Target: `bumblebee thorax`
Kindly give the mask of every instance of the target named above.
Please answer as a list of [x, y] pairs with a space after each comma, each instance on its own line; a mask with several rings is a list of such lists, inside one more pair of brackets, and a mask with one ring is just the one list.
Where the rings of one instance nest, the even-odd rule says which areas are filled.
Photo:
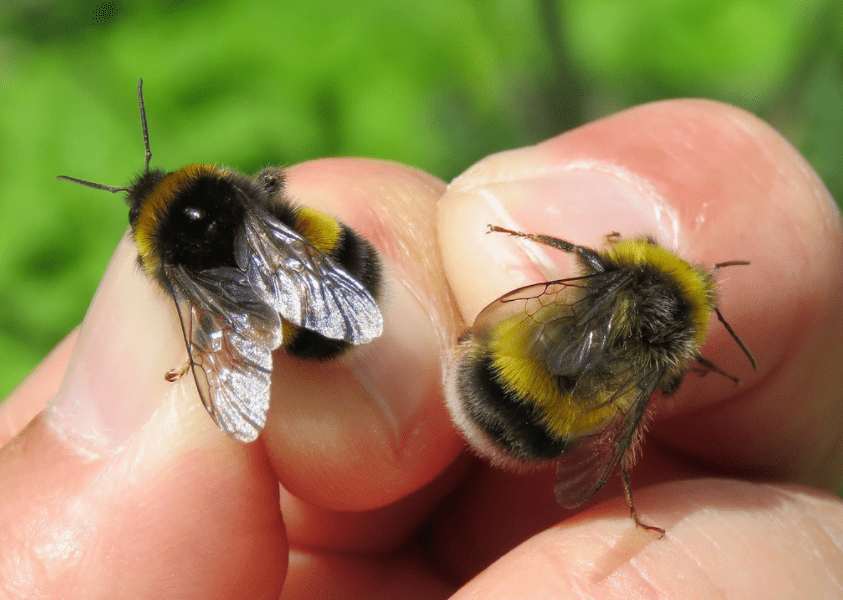
[[634, 337], [657, 354], [668, 356], [687, 356], [697, 352], [707, 334], [709, 314], [715, 303], [714, 284], [709, 271], [695, 267], [672, 253], [645, 239], [636, 239], [617, 243], [601, 255], [616, 268], [627, 272], [628, 282], [618, 294], [616, 318], [624, 334]]

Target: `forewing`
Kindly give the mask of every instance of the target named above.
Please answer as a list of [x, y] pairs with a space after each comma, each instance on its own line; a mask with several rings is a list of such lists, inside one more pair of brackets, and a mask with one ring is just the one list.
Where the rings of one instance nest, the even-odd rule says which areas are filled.
[[257, 295], [290, 323], [318, 333], [330, 339], [343, 340], [355, 345], [370, 342], [381, 335], [383, 328], [382, 314], [375, 300], [362, 284], [329, 256], [315, 248], [303, 237], [261, 209], [255, 209], [246, 214], [244, 230], [236, 242], [238, 263], [244, 270]]
[[219, 428], [238, 441], [250, 442], [257, 438], [264, 426], [269, 405], [272, 364], [271, 353], [281, 342], [281, 321], [276, 313], [256, 298], [243, 273], [236, 269], [226, 268], [209, 270], [197, 275], [190, 275], [180, 267], [170, 267], [167, 272], [173, 285], [192, 372], [203, 404]]
[[515, 289], [498, 298], [485, 307], [476, 317], [472, 326], [473, 336], [482, 338], [501, 322], [507, 320], [519, 321], [523, 319], [533, 318], [540, 309], [552, 305], [558, 305], [564, 302], [564, 297], [560, 298], [567, 288], [574, 286], [567, 283], [572, 280], [562, 280], [537, 283]]
[[516, 351], [524, 349], [533, 356], [545, 362], [549, 371], [558, 376], [574, 377], [586, 367], [600, 363], [612, 340], [615, 291], [624, 283], [624, 274], [620, 272], [609, 272], [576, 277], [530, 285], [511, 291], [486, 307], [477, 317], [472, 328], [473, 336], [482, 340], [503, 335], [508, 328], [517, 328], [518, 336], [527, 336], [523, 344], [509, 346]]

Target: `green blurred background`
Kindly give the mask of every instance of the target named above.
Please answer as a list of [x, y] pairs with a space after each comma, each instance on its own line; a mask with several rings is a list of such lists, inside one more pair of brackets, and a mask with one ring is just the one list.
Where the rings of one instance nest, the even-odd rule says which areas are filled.
[[409, 163], [448, 180], [488, 153], [534, 143], [585, 122], [639, 103], [668, 97], [700, 96], [737, 104], [769, 121], [806, 155], [838, 200], [843, 197], [843, 21], [840, 0], [640, 0], [636, 2], [615, 0], [423, 0], [412, 5], [393, 0], [288, 2], [247, 0], [125, 2], [5, 0], [0, 8], [0, 399], [15, 387], [54, 344], [81, 320], [110, 255], [127, 225], [127, 208], [117, 197], [53, 179], [65, 174], [123, 186], [143, 167], [143, 151], [135, 93], [138, 77], [144, 77], [154, 165], [172, 169], [190, 162], [218, 162], [251, 174], [267, 164], [287, 164], [328, 155], [364, 155]]

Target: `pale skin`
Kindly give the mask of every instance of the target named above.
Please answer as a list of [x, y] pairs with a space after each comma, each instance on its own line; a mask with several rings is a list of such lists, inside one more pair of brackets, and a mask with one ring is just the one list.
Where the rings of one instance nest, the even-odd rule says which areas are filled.
[[[843, 307], [843, 238], [839, 213], [813, 170], [778, 134], [749, 114], [711, 102], [671, 101], [629, 110], [533, 146], [485, 158], [450, 185], [402, 165], [357, 159], [324, 160], [293, 166], [289, 172], [290, 195], [351, 225], [381, 249], [388, 268], [385, 337], [339, 364], [314, 367], [276, 353], [272, 407], [263, 437], [246, 447], [223, 436], [203, 410], [189, 376], [168, 384], [163, 374], [185, 361], [172, 303], [135, 268], [132, 246], [122, 242], [84, 321], [0, 407], [0, 591], [1, 598], [448, 598], [838, 597], [843, 586], [843, 504], [835, 494], [843, 487]], [[720, 310], [759, 361], [755, 372], [715, 318], [703, 354], [742, 382], [690, 373], [674, 397], [654, 399], [647, 443], [631, 477], [641, 519], [668, 530], [661, 541], [632, 525], [616, 477], [582, 510], [565, 512], [554, 503], [552, 469], [518, 475], [489, 467], [466, 452], [443, 407], [440, 364], [459, 333], [488, 302], [517, 286], [568, 274], [568, 257], [505, 235], [485, 233], [489, 224], [560, 237], [578, 244], [600, 246], [608, 233], [649, 234], [694, 262], [751, 261], [719, 272]]]

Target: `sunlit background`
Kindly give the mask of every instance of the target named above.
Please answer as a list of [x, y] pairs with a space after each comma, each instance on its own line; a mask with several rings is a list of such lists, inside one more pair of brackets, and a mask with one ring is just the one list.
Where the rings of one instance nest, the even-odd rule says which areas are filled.
[[191, 162], [218, 162], [251, 174], [266, 165], [294, 163], [322, 156], [361, 155], [405, 162], [448, 180], [486, 154], [539, 141], [585, 122], [643, 102], [669, 97], [696, 96], [722, 100], [752, 111], [780, 130], [813, 164], [837, 199], [843, 198], [843, 11], [839, 0], [636, 0], [543, 0], [301, 1], [220, 0], [72, 2], [5, 0], [0, 7], [0, 398], [5, 397], [64, 335], [80, 321], [108, 260], [127, 224], [127, 207], [115, 196], [53, 179], [60, 173], [122, 186], [143, 168], [143, 151], [136, 97], [137, 78], [143, 76], [154, 164], [169, 170]]

